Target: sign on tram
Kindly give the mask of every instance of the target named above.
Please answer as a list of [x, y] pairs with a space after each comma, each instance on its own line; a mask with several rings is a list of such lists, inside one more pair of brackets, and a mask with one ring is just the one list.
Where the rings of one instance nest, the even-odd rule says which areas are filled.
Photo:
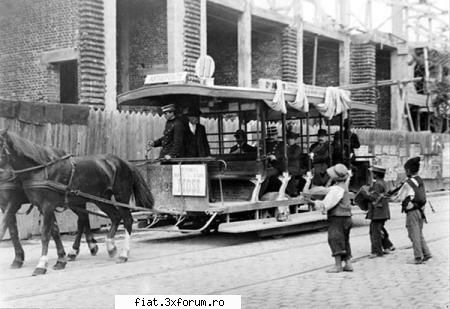
[[175, 196], [206, 196], [206, 164], [188, 164], [184, 165], [172, 165], [172, 194]]

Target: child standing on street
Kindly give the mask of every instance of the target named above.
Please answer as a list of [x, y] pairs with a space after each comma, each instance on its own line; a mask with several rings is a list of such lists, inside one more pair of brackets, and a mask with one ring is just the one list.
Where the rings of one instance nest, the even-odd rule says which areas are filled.
[[424, 182], [418, 174], [420, 163], [420, 157], [410, 158], [405, 164], [404, 167], [407, 179], [397, 194], [393, 197], [393, 201], [401, 201], [402, 205], [402, 212], [406, 212], [406, 227], [408, 231], [408, 235], [413, 244], [414, 260], [407, 263], [414, 264], [421, 264], [432, 257], [431, 253], [427, 245], [423, 235], [423, 223], [427, 221], [424, 212], [424, 207], [426, 203], [426, 196]]
[[385, 254], [395, 249], [384, 226], [386, 221], [390, 219], [390, 212], [388, 199], [385, 195], [387, 192], [387, 186], [384, 180], [386, 169], [379, 166], [373, 166], [371, 170], [375, 182], [373, 184], [369, 189], [369, 196], [368, 211], [365, 219], [371, 220], [370, 227], [371, 251], [369, 258], [381, 257]]
[[[335, 259], [335, 264], [333, 268], [327, 270], [327, 272], [334, 273], [345, 271], [354, 271], [351, 262], [351, 249], [349, 240], [352, 223], [351, 205], [348, 187], [349, 170], [342, 164], [337, 164], [325, 170], [334, 184], [329, 187], [329, 191], [322, 201], [313, 201], [316, 207], [322, 210], [322, 214], [327, 214], [328, 222], [328, 241], [332, 254]], [[344, 261], [344, 266], [341, 265]]]

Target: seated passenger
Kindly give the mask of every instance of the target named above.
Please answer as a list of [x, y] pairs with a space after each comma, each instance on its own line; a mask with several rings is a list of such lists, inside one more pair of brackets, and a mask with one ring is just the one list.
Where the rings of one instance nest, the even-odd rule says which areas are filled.
[[260, 191], [259, 198], [261, 198], [265, 193], [270, 192], [278, 191], [282, 182], [277, 178], [283, 173], [283, 149], [284, 145], [283, 142], [278, 141], [278, 132], [277, 127], [273, 126], [267, 128], [266, 151], [268, 163], [266, 171], [265, 179], [262, 184]]
[[229, 153], [233, 154], [252, 153], [256, 153], [256, 147], [250, 146], [247, 142], [247, 136], [246, 134], [243, 130], [239, 129], [235, 132], [234, 136], [236, 140], [236, 145], [232, 146]]
[[316, 143], [312, 144], [309, 150], [311, 155], [314, 172], [312, 184], [316, 186], [325, 186], [330, 178], [327, 173], [327, 170], [329, 166], [330, 158], [329, 144], [326, 140], [327, 132], [323, 129], [319, 129], [317, 134], [318, 140]]
[[[304, 164], [304, 157], [301, 150], [300, 145], [296, 144], [296, 140], [300, 135], [289, 130], [286, 135], [288, 146], [287, 150], [288, 166], [288, 170], [291, 178], [286, 189], [287, 194], [293, 197], [298, 196], [302, 190], [306, 182], [306, 180], [302, 177], [306, 171]], [[306, 163], [307, 166], [307, 160]]]

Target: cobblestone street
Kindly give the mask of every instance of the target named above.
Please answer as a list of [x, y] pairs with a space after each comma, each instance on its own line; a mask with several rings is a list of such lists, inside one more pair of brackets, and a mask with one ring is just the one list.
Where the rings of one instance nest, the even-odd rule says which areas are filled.
[[[153, 232], [141, 232], [133, 234], [130, 261], [119, 265], [107, 256], [104, 243], [100, 244], [99, 256], [91, 257], [84, 242], [76, 262], [69, 262], [65, 270], [57, 271], [50, 268], [45, 276], [30, 277], [39, 257], [40, 247], [39, 237], [24, 241], [26, 260], [24, 267], [18, 270], [8, 269], [13, 257], [11, 242], [3, 241], [0, 245], [0, 307], [29, 308], [114, 308], [114, 294], [205, 294], [242, 295], [242, 308], [449, 308], [449, 194], [430, 194], [429, 199], [437, 212], [433, 213], [427, 208], [428, 223], [424, 228], [425, 237], [434, 257], [422, 265], [412, 265], [405, 263], [413, 257], [411, 246], [404, 224], [404, 216], [396, 204], [391, 205], [392, 220], [387, 222], [387, 228], [397, 250], [383, 258], [369, 259], [370, 247], [368, 222], [360, 218], [354, 218], [355, 224], [351, 234], [355, 271], [332, 274], [324, 272], [333, 263], [326, 239], [326, 231], [318, 231], [291, 235], [276, 239], [261, 239], [251, 234], [238, 235], [216, 234], [206, 236], [200, 235], [183, 235], [157, 231]], [[50, 266], [55, 262], [54, 245], [50, 250]], [[64, 236], [66, 249], [70, 249], [71, 237]], [[117, 243], [121, 246], [121, 237]]]

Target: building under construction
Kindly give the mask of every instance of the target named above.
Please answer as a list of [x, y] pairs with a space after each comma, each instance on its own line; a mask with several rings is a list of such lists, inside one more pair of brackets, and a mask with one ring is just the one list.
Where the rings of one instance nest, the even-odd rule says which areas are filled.
[[[426, 37], [427, 43], [413, 44], [407, 40], [413, 11], [417, 18], [448, 18], [448, 13], [425, 1], [416, 5], [403, 1], [377, 0], [388, 4], [391, 9], [392, 31], [387, 33], [376, 30], [368, 16], [358, 29], [350, 26], [350, 0], [336, 0], [336, 19], [330, 19], [323, 11], [323, 1], [289, 1], [187, 0], [3, 0], [0, 5], [0, 99], [56, 103], [71, 103], [86, 104], [115, 109], [117, 94], [142, 86], [146, 75], [162, 73], [188, 72], [188, 82], [196, 83], [195, 64], [199, 56], [207, 54], [214, 58], [216, 70], [214, 76], [216, 85], [257, 87], [260, 77], [319, 86], [342, 86], [352, 90], [352, 100], [377, 105], [378, 113], [351, 111], [355, 126], [386, 129], [429, 130], [429, 115], [433, 113], [429, 85], [432, 79], [439, 81], [448, 78], [449, 63], [445, 37]], [[306, 5], [312, 5], [315, 14], [313, 22], [305, 20]], [[371, 0], [367, 0], [366, 13], [370, 11]], [[431, 55], [438, 60], [430, 65]], [[448, 23], [442, 30], [448, 35]], [[416, 32], [424, 31], [417, 25]]]

